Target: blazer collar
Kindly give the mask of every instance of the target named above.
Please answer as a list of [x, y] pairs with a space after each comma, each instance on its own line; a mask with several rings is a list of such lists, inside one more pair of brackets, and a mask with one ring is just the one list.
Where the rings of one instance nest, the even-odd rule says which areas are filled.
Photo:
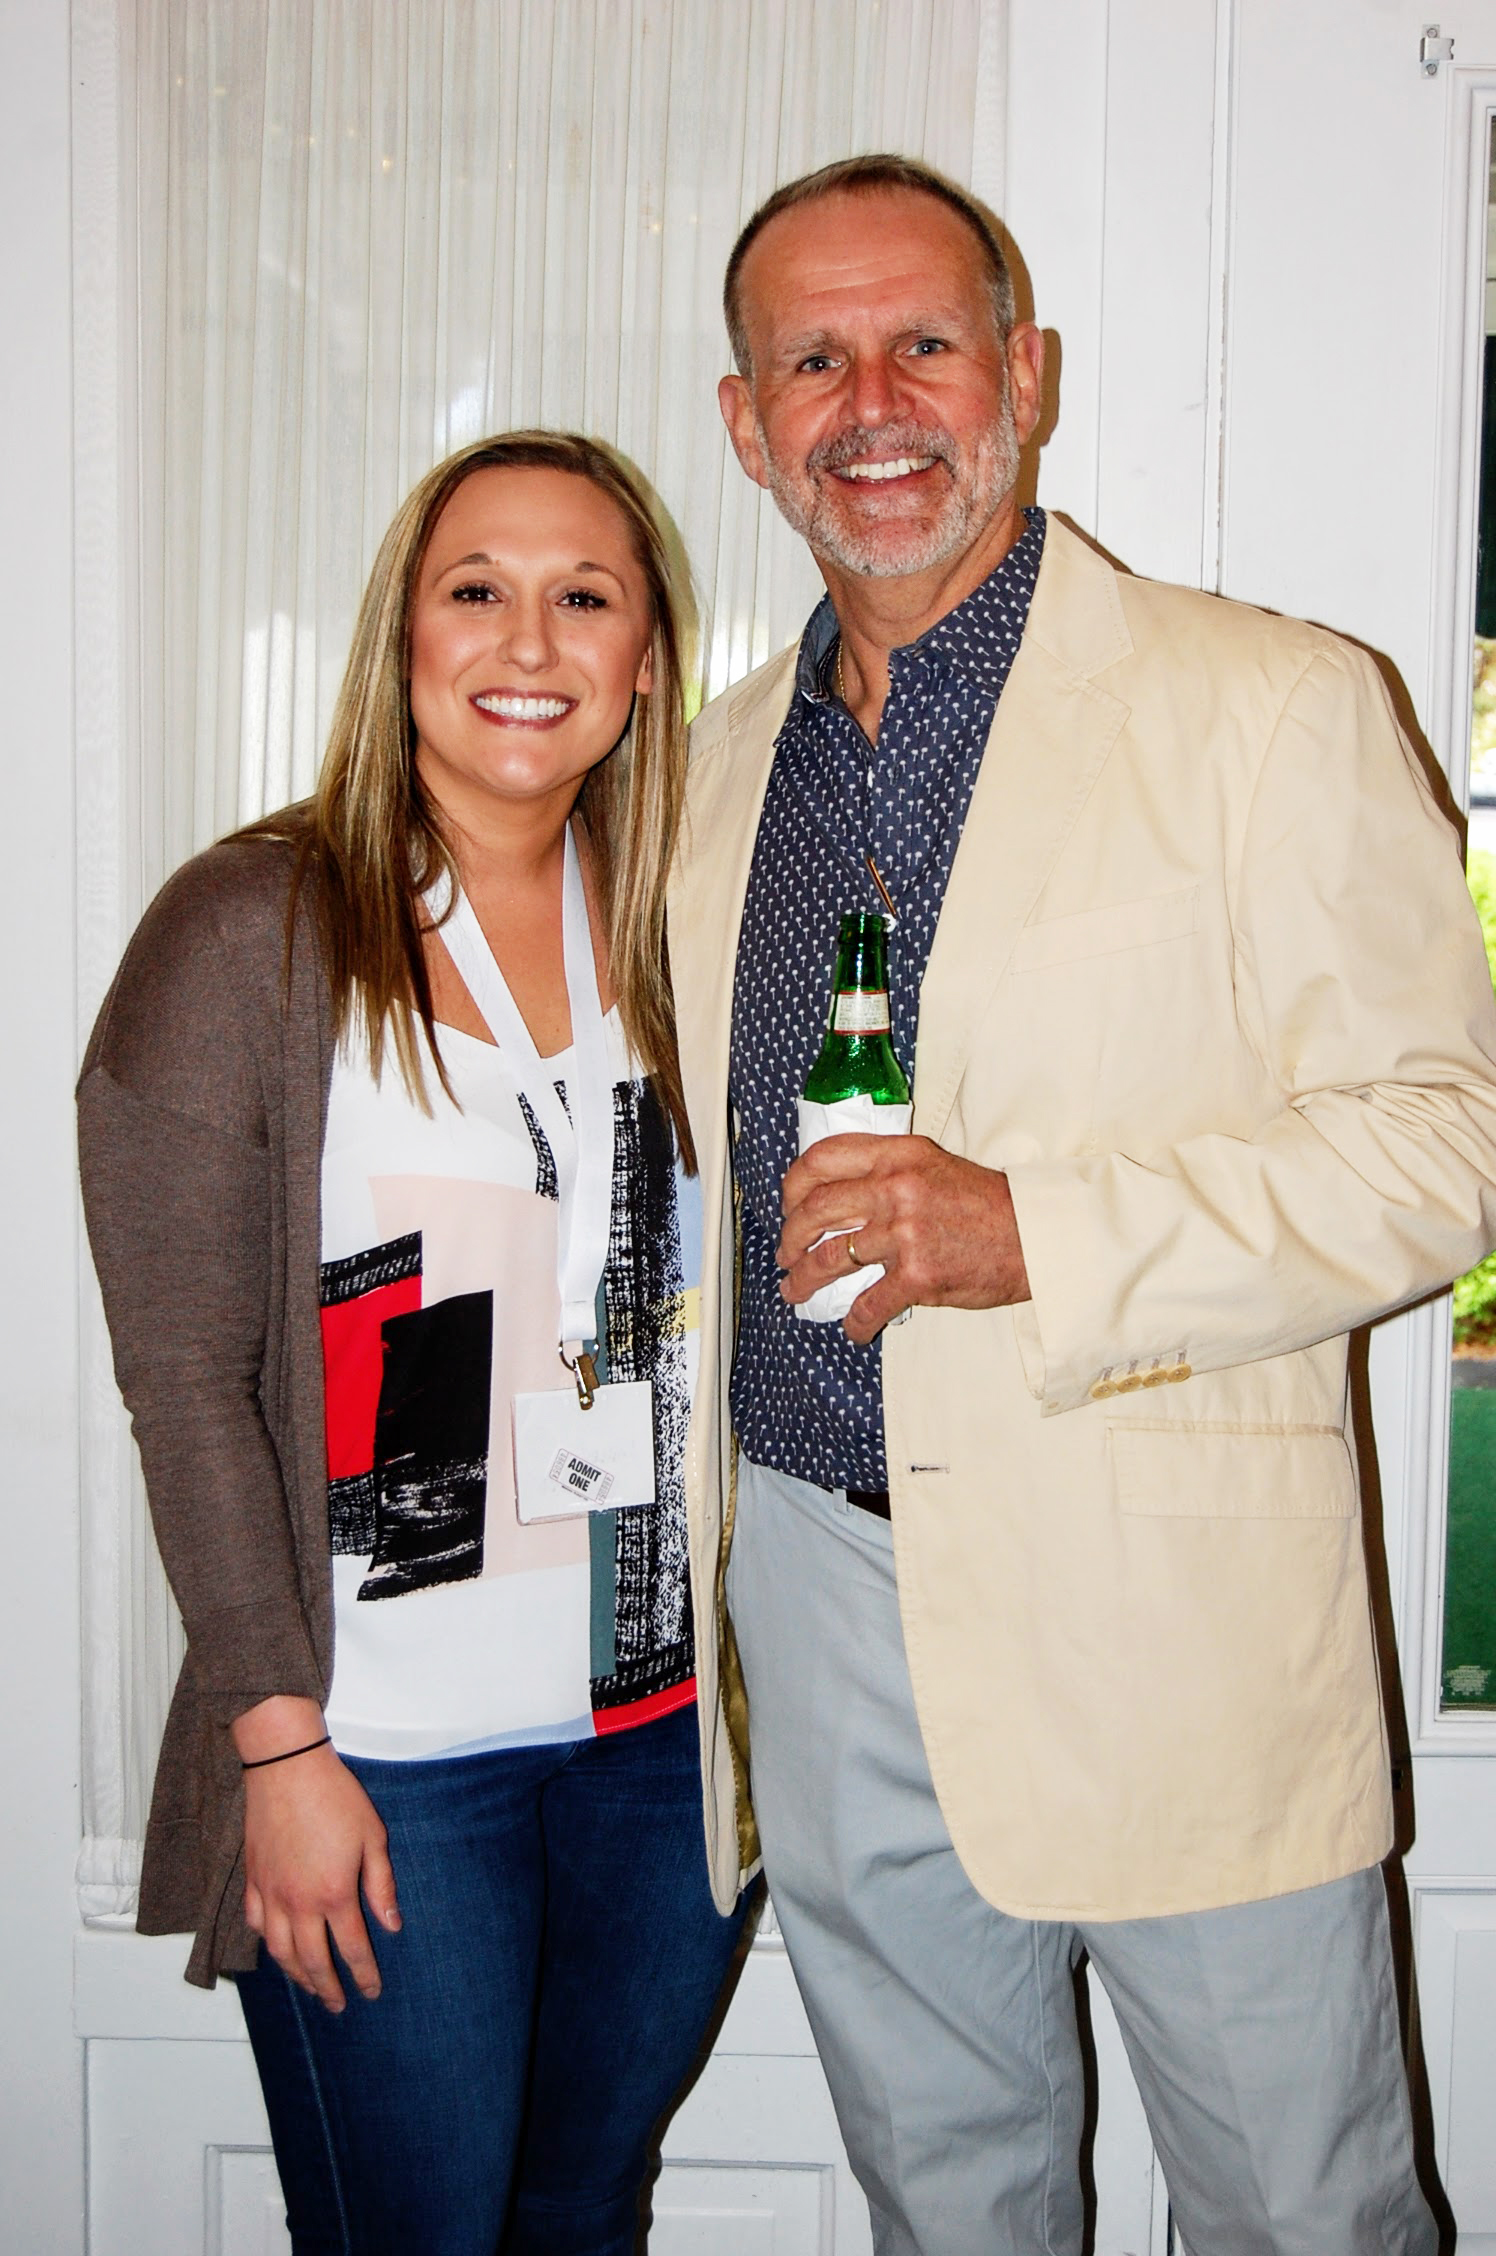
[[760, 816], [778, 736], [794, 687], [796, 650], [792, 647], [719, 699], [695, 725], [682, 834], [667, 888], [672, 975], [683, 1086], [697, 1141], [708, 1208], [718, 1195], [725, 1156], [732, 1003], [736, 950]]
[[1044, 553], [1023, 641], [1043, 648], [1067, 671], [1087, 680], [1129, 655], [1133, 646], [1118, 589], [1119, 570], [1060, 518], [1049, 515]]

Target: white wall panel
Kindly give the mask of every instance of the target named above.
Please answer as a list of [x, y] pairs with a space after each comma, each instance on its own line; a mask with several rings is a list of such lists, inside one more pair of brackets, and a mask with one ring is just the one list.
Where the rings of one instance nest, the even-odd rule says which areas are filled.
[[1214, 314], [1213, 195], [1216, 173], [1217, 9], [1204, 0], [1111, 0], [1109, 15], [1104, 241], [1102, 275], [1097, 536], [1108, 549], [1138, 573], [1190, 585], [1201, 581], [1208, 524], [1213, 533], [1216, 433], [1211, 422], [1210, 353], [1219, 346]]
[[1490, 2102], [1496, 2090], [1496, 1888], [1424, 1880], [1414, 1884], [1413, 1897], [1422, 2039], [1436, 2124], [1440, 2170], [1458, 2223], [1460, 2256], [1490, 2256], [1496, 2249], [1496, 2140]]
[[1033, 288], [1033, 317], [1049, 336], [1049, 400], [1058, 402], [1058, 418], [1042, 452], [1038, 498], [1094, 531], [1099, 490], [1103, 219], [1106, 174], [1107, 0], [1073, 0], [1062, 9], [1045, 0], [1010, 0], [1005, 218]]
[[[180, 1981], [185, 1942], [92, 1930], [78, 1936], [76, 2030], [88, 2041], [93, 2256], [285, 2256], [288, 2245], [261, 2097], [232, 1985], [201, 1992]], [[871, 2241], [865, 2203], [850, 2173], [806, 2018], [783, 1949], [772, 1941], [751, 1953], [710, 2059], [668, 2128], [650, 2245], [653, 2256], [869, 2256]]]
[[1191, 584], [1214, 578], [1221, 289], [1225, 245], [1220, 201], [1225, 152], [1217, 128], [1217, 77], [1224, 76], [1230, 9], [1223, 0], [1080, 0], [1060, 10], [1041, 0], [1011, 0], [1006, 219], [1033, 282], [1035, 317], [1050, 336], [1052, 431], [1040, 456], [1039, 499], [1071, 517], [1134, 571]]
[[1444, 143], [1450, 72], [1423, 78], [1416, 57], [1422, 18], [1397, 0], [1251, 0], [1240, 7], [1236, 59], [1236, 182], [1232, 218], [1222, 582], [1226, 592], [1344, 629], [1391, 656], [1418, 702], [1423, 702], [1429, 605]]
[[835, 2216], [831, 2171], [818, 2167], [697, 2165], [667, 2161], [653, 2193], [653, 2221], [649, 2236], [650, 2256], [831, 2256]]
[[[0, 2239], [17, 2252], [70, 2256], [82, 2239], [81, 2067], [67, 2015], [78, 1797], [76, 1198], [69, 1127], [75, 1058], [74, 963], [72, 565], [69, 22], [65, 0], [0, 0], [0, 298], [10, 315], [0, 369], [0, 675], [5, 685], [4, 801], [7, 856], [0, 906], [0, 1109], [5, 1188], [4, 1291], [0, 1299], [0, 1433], [7, 1562], [0, 1594], [0, 1709], [5, 1715], [5, 1853], [0, 1858], [0, 2077]], [[87, 648], [80, 651], [80, 695], [88, 696]]]

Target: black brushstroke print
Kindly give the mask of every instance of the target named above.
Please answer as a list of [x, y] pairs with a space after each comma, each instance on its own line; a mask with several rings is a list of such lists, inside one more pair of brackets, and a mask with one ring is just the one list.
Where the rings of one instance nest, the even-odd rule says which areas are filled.
[[[555, 1159], [548, 1139], [524, 1091], [516, 1090], [517, 1099], [536, 1157], [536, 1195], [559, 1202], [559, 1189]], [[557, 1080], [553, 1085], [563, 1108], [570, 1118], [570, 1110], [565, 1081]]]
[[319, 1274], [320, 1306], [327, 1307], [350, 1301], [405, 1278], [422, 1275], [422, 1237], [417, 1231], [344, 1258], [321, 1263]]
[[604, 1290], [609, 1380], [652, 1379], [657, 1485], [656, 1505], [616, 1513], [616, 1664], [612, 1676], [591, 1681], [592, 1703], [598, 1709], [628, 1704], [684, 1679], [694, 1668], [683, 1472], [685, 1432], [690, 1412], [681, 1308], [684, 1280], [675, 1191], [676, 1158], [672, 1130], [651, 1083], [643, 1079], [615, 1086], [615, 1153], [611, 1232]]
[[328, 1480], [328, 1507], [330, 1546], [333, 1556], [365, 1557], [372, 1553], [375, 1544], [377, 1485], [374, 1471]]
[[492, 1356], [492, 1293], [485, 1291], [461, 1295], [388, 1319], [383, 1327], [385, 1356], [375, 1435], [375, 1526], [371, 1568], [358, 1593], [360, 1600], [375, 1600], [478, 1576], [482, 1572]]

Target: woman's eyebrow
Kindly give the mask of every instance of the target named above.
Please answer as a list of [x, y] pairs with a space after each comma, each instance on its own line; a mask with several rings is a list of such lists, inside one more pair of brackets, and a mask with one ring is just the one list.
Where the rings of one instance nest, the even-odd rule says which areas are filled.
[[[492, 567], [496, 560], [484, 552], [478, 551], [456, 560], [441, 568], [439, 576], [477, 565]], [[563, 569], [577, 573], [600, 573], [613, 578], [621, 584], [620, 575], [611, 567], [603, 563], [583, 559]]]

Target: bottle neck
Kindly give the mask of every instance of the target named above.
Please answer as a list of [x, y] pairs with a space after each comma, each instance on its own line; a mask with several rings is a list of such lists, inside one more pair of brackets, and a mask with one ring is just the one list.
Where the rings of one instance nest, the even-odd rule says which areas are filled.
[[859, 992], [887, 994], [886, 928], [882, 916], [869, 912], [854, 912], [844, 917], [838, 943], [833, 980], [833, 992], [838, 996]]

